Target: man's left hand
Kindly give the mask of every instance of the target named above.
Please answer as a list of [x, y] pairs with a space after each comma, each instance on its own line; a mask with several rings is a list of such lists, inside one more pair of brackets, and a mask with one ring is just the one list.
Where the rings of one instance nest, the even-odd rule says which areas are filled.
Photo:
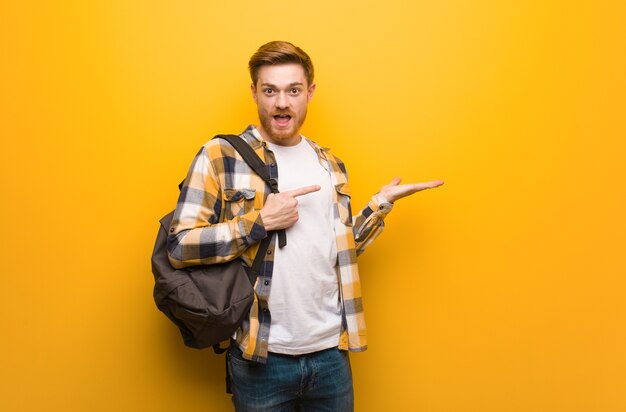
[[396, 177], [388, 184], [382, 187], [379, 193], [386, 198], [389, 202], [393, 202], [397, 200], [423, 190], [434, 188], [441, 186], [445, 182], [442, 180], [438, 180], [426, 182], [409, 184], [400, 184], [402, 178]]

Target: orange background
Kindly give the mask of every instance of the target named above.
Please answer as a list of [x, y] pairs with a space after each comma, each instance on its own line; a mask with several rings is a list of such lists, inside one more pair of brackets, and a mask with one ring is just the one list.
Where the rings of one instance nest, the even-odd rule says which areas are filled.
[[396, 174], [411, 182], [445, 178], [446, 186], [399, 202], [387, 221], [386, 233], [360, 258], [370, 349], [352, 357], [358, 411], [609, 412], [626, 411], [625, 244], [626, 31], [623, 1], [422, 1], [215, 2], [119, 1], [3, 2], [0, 6], [1, 175], [3, 228], [0, 371], [3, 411], [229, 411], [231, 401], [223, 392], [224, 358], [183, 347], [176, 330], [154, 306], [149, 260], [159, 218], [175, 206], [178, 184], [200, 145], [218, 132], [239, 132], [256, 118], [246, 67], [249, 56], [266, 40], [285, 39], [303, 47], [314, 59], [318, 87], [303, 132], [342, 157], [350, 170], [355, 209]]

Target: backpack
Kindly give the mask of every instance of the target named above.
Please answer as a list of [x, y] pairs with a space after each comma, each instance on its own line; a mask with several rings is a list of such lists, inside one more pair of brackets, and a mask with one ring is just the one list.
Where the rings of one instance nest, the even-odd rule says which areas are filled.
[[[219, 343], [229, 339], [247, 316], [254, 299], [253, 286], [261, 269], [266, 251], [270, 243], [273, 233], [271, 231], [261, 243], [251, 268], [245, 266], [239, 258], [222, 264], [201, 265], [179, 269], [174, 269], [168, 261], [167, 240], [169, 228], [174, 215], [173, 211], [162, 218], [152, 254], [152, 270], [155, 281], [153, 295], [157, 308], [161, 311], [178, 327], [186, 346], [201, 349], [211, 346], [217, 354], [226, 350], [219, 347]], [[213, 138], [221, 138], [227, 140], [241, 155], [248, 165], [270, 186], [272, 193], [278, 193], [278, 186], [276, 180], [270, 178], [265, 164], [241, 137], [233, 135], [218, 135]], [[282, 229], [278, 234], [280, 247], [286, 244], [285, 233]]]

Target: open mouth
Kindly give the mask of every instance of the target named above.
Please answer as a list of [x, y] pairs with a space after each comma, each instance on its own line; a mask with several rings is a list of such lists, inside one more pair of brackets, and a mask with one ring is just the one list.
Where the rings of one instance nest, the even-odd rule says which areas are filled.
[[274, 115], [273, 118], [279, 127], [280, 126], [287, 126], [292, 117], [291, 115], [287, 114], [277, 114], [279, 115]]

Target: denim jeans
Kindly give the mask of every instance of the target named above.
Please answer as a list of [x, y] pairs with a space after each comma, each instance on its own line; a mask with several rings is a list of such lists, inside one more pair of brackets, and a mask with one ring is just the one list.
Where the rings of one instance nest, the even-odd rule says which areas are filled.
[[347, 351], [332, 348], [309, 354], [296, 356], [284, 355], [270, 353], [265, 365], [243, 359], [239, 348], [232, 344], [228, 354], [228, 367], [231, 381], [235, 411], [241, 412], [352, 412], [354, 402], [351, 370]]

